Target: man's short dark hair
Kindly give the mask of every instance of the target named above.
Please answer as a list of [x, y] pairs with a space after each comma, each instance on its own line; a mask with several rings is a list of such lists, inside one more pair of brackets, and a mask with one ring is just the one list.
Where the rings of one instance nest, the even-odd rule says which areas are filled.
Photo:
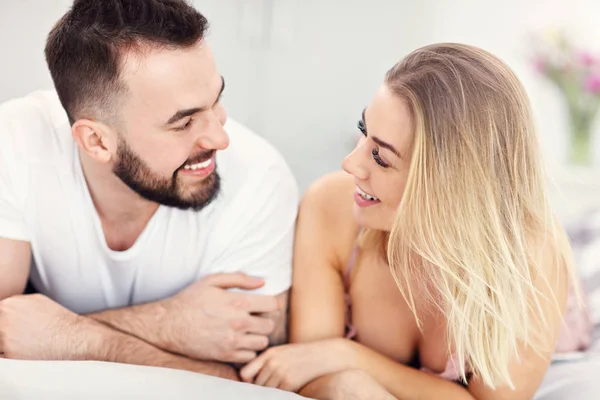
[[46, 60], [58, 95], [71, 123], [80, 118], [107, 117], [114, 112], [118, 95], [123, 93], [127, 90], [120, 78], [124, 54], [129, 51], [143, 51], [149, 48], [184, 48], [193, 46], [203, 38], [208, 25], [207, 19], [184, 0], [75, 0], [71, 8], [57, 23], [48, 36], [45, 51]]

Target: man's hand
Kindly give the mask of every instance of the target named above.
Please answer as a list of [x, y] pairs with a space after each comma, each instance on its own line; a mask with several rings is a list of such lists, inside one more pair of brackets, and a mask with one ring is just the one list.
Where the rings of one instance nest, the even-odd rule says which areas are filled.
[[164, 312], [159, 330], [162, 331], [159, 347], [197, 359], [212, 360], [235, 363], [247, 363], [256, 357], [256, 352], [266, 349], [269, 344], [269, 336], [275, 331], [275, 322], [267, 317], [258, 315], [275, 312], [279, 307], [275, 296], [265, 296], [229, 291], [227, 289], [239, 288], [249, 290], [256, 289], [263, 285], [263, 281], [243, 274], [215, 274], [207, 277], [191, 285], [174, 297], [163, 302]]
[[78, 315], [71, 312], [42, 294], [14, 296], [0, 301], [0, 351], [6, 358], [19, 359], [53, 360], [80, 359], [84, 358], [87, 350], [84, 343], [70, 338], [78, 328]]
[[269, 347], [278, 346], [288, 343], [289, 339], [288, 321], [289, 313], [289, 290], [276, 296], [276, 299], [278, 303], [278, 308], [275, 312], [261, 314], [260, 316], [267, 318], [274, 321], [275, 327], [274, 331], [269, 337]]
[[[280, 340], [285, 337], [286, 316], [285, 311], [285, 294], [275, 297], [227, 290], [232, 289], [254, 290], [264, 285], [264, 281], [241, 273], [210, 275], [192, 284], [173, 297], [159, 301], [120, 309], [108, 310], [88, 316], [126, 334], [137, 337], [161, 349], [197, 360], [214, 361], [242, 364], [249, 362], [256, 357], [256, 353], [268, 347], [270, 338]], [[274, 335], [276, 324], [277, 319], [278, 334]]]

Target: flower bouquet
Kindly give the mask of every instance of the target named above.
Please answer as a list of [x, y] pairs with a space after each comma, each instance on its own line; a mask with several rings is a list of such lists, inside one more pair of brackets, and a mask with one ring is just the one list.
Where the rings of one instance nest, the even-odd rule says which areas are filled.
[[564, 98], [568, 112], [570, 132], [569, 161], [575, 165], [591, 165], [593, 154], [592, 144], [593, 126], [600, 103], [600, 57], [587, 50], [576, 47], [568, 37], [562, 32], [554, 31], [536, 40], [533, 62], [535, 69], [557, 87]]

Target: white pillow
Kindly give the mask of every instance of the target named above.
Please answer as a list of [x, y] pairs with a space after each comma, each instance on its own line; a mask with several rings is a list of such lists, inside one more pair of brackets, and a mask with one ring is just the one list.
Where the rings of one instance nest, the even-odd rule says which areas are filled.
[[302, 399], [303, 397], [287, 392], [218, 378], [180, 370], [91, 361], [27, 361], [0, 359], [0, 399], [5, 400], [99, 399], [108, 399], [204, 399], [287, 400]]

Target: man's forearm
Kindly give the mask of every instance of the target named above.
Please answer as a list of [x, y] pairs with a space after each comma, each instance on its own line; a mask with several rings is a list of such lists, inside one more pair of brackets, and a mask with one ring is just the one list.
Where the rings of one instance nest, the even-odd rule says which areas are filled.
[[220, 363], [199, 361], [166, 352], [151, 345], [137, 338], [112, 329], [93, 320], [82, 317], [78, 339], [81, 344], [77, 346], [80, 352], [74, 358], [131, 364], [162, 367], [185, 370], [235, 380], [239, 380], [237, 372], [231, 366]]
[[107, 310], [92, 314], [85, 316], [102, 323], [114, 329], [143, 340], [161, 349], [172, 350], [169, 341], [165, 332], [165, 327], [161, 325], [162, 319], [165, 314], [165, 304], [161, 301], [124, 308]]

